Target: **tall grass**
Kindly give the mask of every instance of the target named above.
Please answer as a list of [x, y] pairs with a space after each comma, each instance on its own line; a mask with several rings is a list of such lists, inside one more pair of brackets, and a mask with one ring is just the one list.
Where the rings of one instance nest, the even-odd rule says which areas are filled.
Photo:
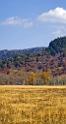
[[45, 88], [40, 86], [38, 87], [34, 87], [26, 86], [28, 87], [22, 86], [24, 87], [10, 86], [4, 86], [0, 87], [0, 124], [66, 124], [66, 88], [49, 88], [51, 87]]

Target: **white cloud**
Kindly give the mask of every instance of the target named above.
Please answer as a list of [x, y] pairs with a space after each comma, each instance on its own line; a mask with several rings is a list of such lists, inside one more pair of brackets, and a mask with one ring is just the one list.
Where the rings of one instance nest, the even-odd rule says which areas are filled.
[[26, 19], [23, 19], [23, 24], [24, 28], [28, 28], [33, 26], [33, 22]]
[[53, 37], [59, 37], [64, 35], [63, 31], [61, 30], [57, 30], [53, 32], [52, 33]]
[[12, 17], [8, 18], [1, 22], [1, 25], [11, 25], [15, 26], [13, 25], [21, 26], [25, 28], [28, 28], [33, 26], [33, 22], [31, 22], [31, 21], [27, 19], [23, 19], [19, 17], [15, 16], [17, 17]]
[[38, 20], [42, 22], [48, 22], [57, 23], [61, 23], [66, 24], [66, 10], [62, 8], [58, 7], [57, 8], [49, 10], [49, 11], [43, 13], [38, 16]]
[[53, 29], [54, 30], [50, 32], [52, 32], [51, 35], [53, 38], [65, 36], [66, 34], [66, 30], [65, 25], [61, 26], [58, 26]]

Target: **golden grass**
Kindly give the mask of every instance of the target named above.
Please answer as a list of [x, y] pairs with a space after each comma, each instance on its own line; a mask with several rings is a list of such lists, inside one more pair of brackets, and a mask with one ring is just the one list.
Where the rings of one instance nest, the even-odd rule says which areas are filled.
[[60, 87], [62, 86], [0, 86], [0, 124], [66, 124], [66, 86]]

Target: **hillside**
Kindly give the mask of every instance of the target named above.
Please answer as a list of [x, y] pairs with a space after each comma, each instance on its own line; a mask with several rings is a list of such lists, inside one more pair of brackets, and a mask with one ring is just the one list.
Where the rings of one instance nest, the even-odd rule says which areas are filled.
[[[7, 79], [10, 85], [11, 79], [13, 78], [13, 74], [10, 78], [10, 74], [14, 73], [15, 69], [16, 71], [16, 77], [18, 77], [18, 80], [15, 81], [18, 82], [22, 80], [21, 77], [17, 76], [22, 74], [25, 75], [21, 72], [30, 73], [30, 72], [37, 73], [37, 71], [40, 75], [41, 72], [48, 72], [49, 69], [51, 71], [51, 75], [54, 77], [60, 76], [61, 75], [65, 75], [66, 73], [66, 37], [61, 37], [59, 38], [58, 38], [50, 42], [49, 46], [47, 48], [43, 47], [29, 49], [21, 50], [1, 50], [0, 53], [0, 80], [5, 80], [5, 79], [1, 79], [2, 76], [6, 76], [6, 81], [7, 83]], [[35, 76], [34, 74], [33, 76]], [[19, 73], [21, 74], [18, 74]], [[10, 79], [10, 82], [9, 81]]]
[[49, 50], [51, 54], [51, 55], [55, 55], [60, 53], [64, 53], [62, 54], [66, 55], [66, 37], [62, 37], [55, 39], [55, 40], [50, 42], [49, 46]]

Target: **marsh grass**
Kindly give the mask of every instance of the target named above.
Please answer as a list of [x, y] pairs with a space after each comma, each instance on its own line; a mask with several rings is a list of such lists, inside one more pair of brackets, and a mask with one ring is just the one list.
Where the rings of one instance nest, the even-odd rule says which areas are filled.
[[1, 86], [0, 89], [0, 124], [66, 124], [66, 88], [58, 87], [60, 88], [43, 87], [39, 86], [39, 87], [21, 86], [22, 87], [16, 86]]

